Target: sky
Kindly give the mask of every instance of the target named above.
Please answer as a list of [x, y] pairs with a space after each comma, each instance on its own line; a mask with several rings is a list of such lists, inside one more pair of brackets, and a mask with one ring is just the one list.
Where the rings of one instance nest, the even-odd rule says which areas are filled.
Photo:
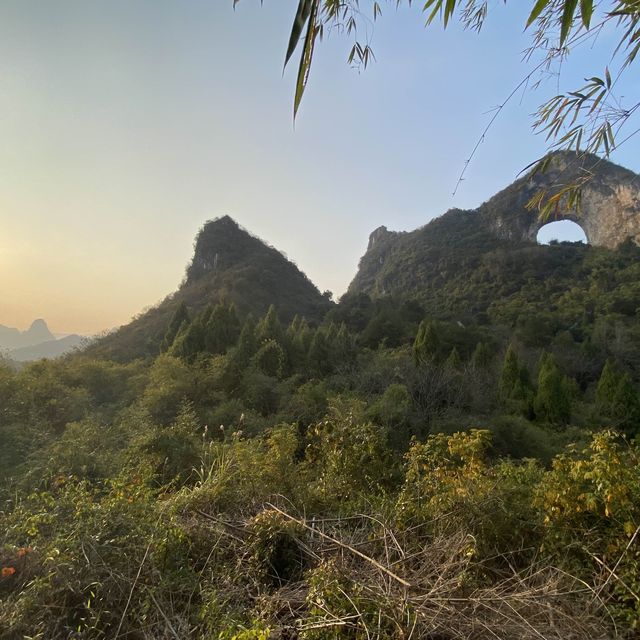
[[[296, 0], [241, 0], [235, 10], [229, 0], [1, 0], [0, 13], [0, 324], [26, 329], [34, 318], [45, 318], [54, 332], [90, 334], [120, 325], [177, 289], [193, 251], [193, 240], [204, 221], [227, 214], [290, 257], [320, 288], [340, 295], [348, 288], [371, 231], [383, 224], [394, 230], [412, 230], [453, 207], [474, 208], [514, 180], [519, 171], [546, 151], [544, 140], [531, 132], [532, 112], [558, 88], [552, 77], [536, 91], [522, 91], [505, 107], [477, 152], [456, 195], [452, 195], [459, 173], [496, 105], [500, 104], [531, 68], [521, 58], [531, 35], [523, 32], [527, 3], [494, 1], [482, 33], [464, 32], [458, 25], [425, 27], [419, 6], [394, 8], [395, 2], [382, 3], [383, 15], [370, 33], [376, 61], [363, 72], [349, 67], [347, 60], [351, 40], [334, 33], [318, 47], [307, 91], [294, 127], [292, 116], [295, 64], [282, 73], [282, 65]], [[560, 88], [576, 89], [585, 76], [601, 73], [616, 33], [603, 33], [595, 47], [573, 53], [563, 67]], [[614, 161], [640, 172], [638, 144], [634, 139], [616, 153]], [[619, 85], [622, 93], [638, 91], [631, 83]]]

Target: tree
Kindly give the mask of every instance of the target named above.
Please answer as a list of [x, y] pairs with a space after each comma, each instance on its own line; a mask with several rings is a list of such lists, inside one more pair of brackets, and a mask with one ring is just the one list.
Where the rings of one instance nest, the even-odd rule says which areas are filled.
[[274, 340], [283, 345], [283, 339], [285, 334], [279, 319], [274, 305], [272, 304], [269, 308], [267, 313], [257, 326], [257, 336], [259, 341]]
[[499, 384], [500, 396], [504, 399], [512, 398], [515, 389], [520, 379], [520, 367], [517, 355], [512, 345], [509, 345], [504, 360]]
[[618, 385], [619, 377], [611, 360], [608, 358], [602, 371], [596, 390], [596, 403], [599, 411], [605, 414], [610, 414], [614, 397]]
[[549, 354], [544, 354], [542, 360], [538, 377], [538, 387], [534, 402], [534, 407], [537, 415], [545, 419], [552, 424], [565, 424], [569, 422], [571, 415], [571, 401], [568, 383], [560, 371], [553, 356]]
[[235, 309], [233, 305], [218, 304], [210, 313], [205, 325], [204, 345], [207, 351], [212, 354], [218, 354], [225, 353], [229, 347], [233, 346], [238, 339], [240, 332], [240, 327], [238, 318]]
[[254, 364], [264, 374], [274, 378], [281, 378], [284, 370], [284, 353], [282, 348], [277, 341], [272, 339], [264, 342], [254, 357]]
[[[608, 66], [597, 76], [590, 72], [583, 74], [590, 77], [580, 89], [555, 95], [539, 108], [533, 129], [545, 134], [553, 146], [595, 153], [604, 152], [607, 157], [615, 147], [623, 128], [640, 106], [640, 101], [624, 108], [614, 92], [617, 79], [634, 61], [640, 49], [640, 3], [636, 0], [611, 0], [599, 5], [591, 0], [529, 0], [530, 11], [524, 27], [530, 30], [532, 41], [526, 57], [533, 67], [495, 112], [489, 124], [488, 129], [506, 103], [522, 88], [536, 83], [537, 77], [558, 67], [574, 48], [589, 45], [607, 27], [611, 27], [619, 37], [612, 43], [611, 60], [607, 55], [607, 62], [616, 64], [613, 75]], [[299, 0], [285, 56], [285, 67], [301, 42], [301, 50], [294, 96], [294, 119], [297, 113], [307, 84], [317, 42], [328, 32], [346, 33], [354, 39], [348, 58], [348, 63], [365, 69], [374, 56], [369, 40], [370, 29], [358, 28], [377, 20], [382, 13], [380, 1], [374, 0]], [[423, 5], [427, 26], [441, 19], [445, 28], [457, 16], [465, 28], [480, 32], [489, 12], [488, 0], [427, 0]], [[536, 203], [546, 216], [564, 199], [568, 207], [579, 207], [580, 182], [559, 187], [554, 194], [542, 194]], [[397, 6], [403, 0], [388, 0], [388, 5]], [[486, 133], [486, 129], [477, 142], [472, 157]], [[367, 33], [367, 41], [358, 40], [361, 33]], [[538, 168], [544, 168], [546, 159], [540, 159]], [[620, 59], [614, 56], [623, 51]], [[240, 0], [233, 0], [235, 6]]]
[[476, 369], [484, 369], [488, 367], [491, 363], [492, 355], [490, 350], [488, 346], [485, 342], [478, 342], [474, 351], [472, 355], [471, 360], [472, 366]]
[[433, 360], [436, 356], [440, 343], [436, 324], [432, 321], [423, 320], [420, 325], [416, 337], [414, 341], [413, 350], [414, 361], [417, 366], [429, 361]]
[[631, 435], [637, 435], [640, 429], [640, 395], [635, 387], [629, 374], [625, 372], [619, 379], [612, 400], [612, 411], [614, 415], [619, 421], [619, 427]]
[[459, 353], [456, 347], [454, 346], [451, 351], [445, 363], [445, 367], [453, 371], [459, 371], [462, 367], [462, 361], [460, 357]]
[[161, 351], [167, 351], [172, 345], [176, 337], [180, 331], [186, 328], [190, 322], [190, 319], [187, 307], [183, 300], [176, 309], [167, 329], [167, 331], [161, 344]]

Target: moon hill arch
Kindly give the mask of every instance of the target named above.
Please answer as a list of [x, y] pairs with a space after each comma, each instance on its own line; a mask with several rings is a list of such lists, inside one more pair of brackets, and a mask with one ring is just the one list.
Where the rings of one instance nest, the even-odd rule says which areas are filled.
[[[525, 175], [474, 210], [453, 209], [412, 232], [394, 232], [382, 226], [371, 233], [366, 253], [360, 260], [358, 271], [347, 290], [349, 294], [365, 293], [373, 298], [390, 295], [415, 298], [435, 309], [461, 311], [450, 297], [452, 287], [459, 292], [460, 305], [474, 296], [474, 289], [487, 289], [498, 270], [505, 279], [508, 273], [515, 288], [518, 278], [543, 279], [551, 259], [558, 259], [560, 248], [538, 245], [537, 232], [548, 223], [565, 219], [577, 223], [585, 233], [587, 245], [562, 245], [566, 258], [571, 254], [578, 259], [595, 246], [611, 251], [628, 246], [640, 261], [640, 175], [592, 155], [580, 156], [572, 152], [554, 152], [546, 172]], [[529, 210], [526, 205], [541, 190], [569, 184], [586, 173], [592, 176], [582, 190], [581, 212], [567, 211], [546, 220], [540, 220], [537, 210]], [[497, 289], [490, 295], [501, 296], [510, 293]]]
[[[536, 241], [539, 230], [548, 223], [563, 219], [573, 221], [582, 228], [589, 244], [614, 249], [629, 240], [640, 246], [640, 176], [631, 171], [592, 155], [580, 156], [570, 152], [555, 152], [552, 157], [549, 169], [543, 173], [526, 175], [481, 205], [478, 212], [488, 226], [499, 238], [516, 241]], [[526, 205], [541, 189], [549, 189], [574, 182], [585, 175], [593, 176], [582, 189], [582, 204], [580, 212], [565, 211], [544, 221], [540, 219], [537, 211], [527, 209]]]

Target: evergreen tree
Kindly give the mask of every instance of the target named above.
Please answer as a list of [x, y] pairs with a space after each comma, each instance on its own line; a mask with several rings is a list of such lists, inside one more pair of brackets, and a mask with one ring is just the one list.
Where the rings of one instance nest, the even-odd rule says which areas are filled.
[[267, 340], [260, 347], [253, 359], [255, 366], [263, 373], [268, 376], [275, 378], [281, 378], [284, 370], [285, 357], [282, 347], [274, 340]]
[[489, 348], [487, 344], [483, 342], [478, 342], [474, 351], [471, 358], [471, 362], [473, 367], [477, 369], [485, 369], [490, 365], [491, 361], [491, 353]]
[[190, 319], [187, 307], [183, 300], [176, 309], [169, 324], [166, 332], [161, 344], [161, 351], [165, 352], [171, 347], [179, 332], [184, 329], [190, 323]]
[[612, 361], [608, 358], [602, 371], [596, 390], [596, 404], [599, 411], [603, 414], [607, 415], [611, 414], [615, 395], [620, 381], [620, 377], [616, 371]]
[[[203, 326], [206, 326], [214, 310], [214, 307], [210, 302], [205, 308], [200, 316], [200, 320]], [[220, 306], [219, 303], [216, 308]]]
[[418, 366], [422, 363], [422, 346], [426, 329], [426, 322], [427, 321], [423, 320], [418, 327], [418, 331], [414, 340], [412, 352], [415, 365]]
[[208, 352], [214, 354], [218, 354], [225, 353], [238, 339], [240, 330], [239, 323], [234, 307], [222, 304], [218, 304], [209, 315], [205, 330], [205, 347]]
[[414, 364], [419, 365], [431, 360], [435, 359], [440, 346], [440, 342], [436, 324], [432, 321], [423, 320], [420, 325], [418, 331], [413, 347]]
[[310, 370], [314, 375], [321, 376], [327, 375], [331, 371], [331, 366], [329, 362], [329, 353], [324, 332], [319, 328], [315, 333], [311, 342], [308, 354], [308, 365]]
[[183, 323], [183, 327], [176, 337], [168, 352], [175, 357], [180, 357], [192, 362], [194, 358], [205, 350], [205, 330], [200, 318], [196, 318], [194, 321], [187, 325]]
[[512, 345], [509, 345], [503, 363], [499, 386], [499, 392], [502, 399], [505, 400], [514, 397], [514, 392], [521, 381], [521, 371], [517, 354]]
[[454, 346], [451, 351], [445, 363], [445, 368], [449, 369], [452, 371], [459, 371], [462, 367], [462, 361], [460, 357], [459, 353], [456, 347]]
[[632, 381], [631, 377], [627, 372], [620, 376], [613, 396], [611, 405], [613, 414], [618, 421], [618, 426], [630, 435], [637, 435], [640, 430], [640, 396]]
[[256, 325], [251, 314], [246, 318], [239, 337], [237, 347], [233, 356], [243, 368], [247, 366], [252, 356], [256, 353], [258, 346], [258, 342], [256, 334]]
[[259, 343], [269, 340], [274, 340], [282, 345], [284, 341], [284, 332], [280, 322], [274, 305], [272, 304], [269, 308], [267, 313], [258, 325], [256, 332]]
[[296, 323], [295, 332], [290, 326], [291, 336], [289, 342], [289, 359], [291, 368], [296, 371], [302, 371], [306, 369], [307, 363], [307, 357], [313, 336], [312, 332], [306, 320], [303, 318]]
[[566, 424], [571, 418], [571, 401], [568, 384], [558, 367], [552, 355], [548, 354], [542, 358], [538, 378], [538, 387], [534, 402], [534, 408], [537, 416], [544, 419], [553, 424]]
[[290, 341], [293, 341], [298, 331], [299, 331], [302, 320], [297, 313], [290, 324], [287, 328], [286, 334]]
[[352, 362], [355, 356], [355, 344], [353, 338], [349, 332], [345, 323], [341, 323], [341, 324], [336, 337], [335, 349], [336, 353], [336, 364], [346, 364]]
[[231, 395], [236, 396], [241, 390], [241, 386], [243, 375], [250, 363], [258, 348], [256, 333], [256, 326], [252, 316], [250, 314], [245, 321], [236, 346], [229, 354], [222, 378], [225, 390]]

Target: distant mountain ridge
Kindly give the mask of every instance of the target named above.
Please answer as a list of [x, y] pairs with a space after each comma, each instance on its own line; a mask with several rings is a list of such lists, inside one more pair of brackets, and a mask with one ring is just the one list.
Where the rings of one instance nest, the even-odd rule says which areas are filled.
[[55, 340], [55, 336], [50, 331], [46, 323], [43, 319], [35, 319], [28, 329], [24, 331], [2, 325], [0, 325], [0, 350], [10, 350], [28, 347], [41, 343]]
[[60, 357], [81, 346], [87, 339], [75, 333], [64, 337], [39, 343], [32, 345], [12, 350], [8, 352], [8, 357], [15, 362], [26, 362], [46, 358], [50, 359]]
[[282, 321], [288, 322], [296, 315], [303, 316], [312, 323], [320, 322], [333, 303], [323, 295], [301, 270], [281, 253], [244, 229], [228, 215], [207, 222], [197, 235], [193, 259], [187, 268], [185, 278], [177, 291], [166, 298], [158, 305], [112, 333], [98, 340], [88, 348], [87, 354], [119, 360], [127, 360], [157, 355], [170, 320], [178, 306], [183, 302], [193, 311], [199, 311], [209, 304], [224, 301], [234, 304], [241, 315], [252, 314], [256, 316], [262, 315], [274, 304]]

